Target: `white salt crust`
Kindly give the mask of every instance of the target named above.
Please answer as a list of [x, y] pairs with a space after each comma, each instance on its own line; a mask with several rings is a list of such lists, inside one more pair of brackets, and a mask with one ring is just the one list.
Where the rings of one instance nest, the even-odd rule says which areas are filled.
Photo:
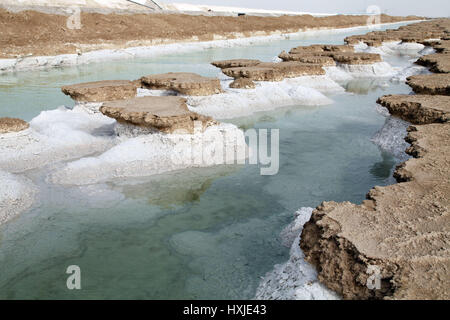
[[[342, 93], [346, 90], [327, 76], [304, 76], [302, 77], [285, 79], [279, 82], [256, 82], [256, 88], [252, 89], [234, 89], [228, 87], [232, 80], [221, 80], [224, 93], [207, 96], [185, 96], [190, 110], [205, 115], [210, 116], [216, 119], [229, 119], [248, 116], [257, 112], [266, 111], [285, 106], [294, 105], [303, 105], [307, 106], [332, 104], [330, 103], [334, 102], [323, 93]], [[176, 95], [178, 93], [171, 91], [139, 89], [138, 96], [157, 95]]]
[[114, 144], [113, 128], [115, 120], [99, 114], [89, 114], [80, 108], [68, 109], [63, 107], [54, 110], [42, 112], [30, 122], [30, 128], [21, 132], [4, 134], [0, 135], [0, 169], [6, 170], [10, 172], [19, 172], [44, 166], [49, 164], [71, 159], [77, 158], [97, 152], [103, 152]]
[[49, 177], [49, 181], [60, 184], [73, 185], [83, 185], [97, 183], [119, 178], [148, 176], [191, 167], [204, 167], [223, 164], [244, 163], [248, 152], [243, 131], [231, 124], [219, 124], [208, 128], [203, 132], [197, 132], [193, 134], [174, 134], [156, 133], [140, 135], [132, 138], [124, 137], [117, 145], [96, 157], [87, 157], [69, 163], [53, 172]]
[[0, 181], [1, 185], [0, 190], [0, 224], [4, 223], [23, 212], [31, 207], [37, 194], [37, 190], [33, 183], [28, 178], [10, 173], [0, 170]]
[[255, 298], [259, 300], [333, 300], [338, 299], [337, 295], [318, 282], [317, 278], [317, 274], [314, 268], [304, 260], [304, 255], [300, 248], [300, 237], [304, 224], [310, 219], [313, 208], [304, 207], [295, 212], [295, 220], [283, 230], [281, 235], [283, 244], [287, 245], [291, 247], [289, 260], [283, 264], [275, 265], [273, 271], [267, 273], [263, 278], [258, 286]]

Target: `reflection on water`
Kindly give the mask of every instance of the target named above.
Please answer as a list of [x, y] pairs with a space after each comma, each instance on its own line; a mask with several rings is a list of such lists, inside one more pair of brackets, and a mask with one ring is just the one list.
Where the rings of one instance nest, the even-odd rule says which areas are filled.
[[382, 90], [386, 88], [390, 85], [388, 81], [381, 79], [359, 79], [355, 80], [352, 80], [347, 82], [341, 85], [347, 90], [345, 91], [357, 94], [367, 94], [371, 91], [376, 91], [374, 90], [380, 89]]
[[[382, 152], [370, 139], [384, 124], [385, 118], [376, 111], [374, 103], [379, 95], [387, 93], [407, 93], [409, 89], [404, 84], [392, 84], [389, 88], [369, 90], [363, 94], [343, 94], [331, 96], [335, 104], [318, 107], [292, 106], [234, 121], [245, 128], [280, 128], [280, 170], [276, 176], [260, 176], [258, 166], [223, 166], [188, 170], [142, 179], [124, 179], [108, 183], [81, 187], [63, 187], [47, 184], [45, 178], [50, 168], [26, 173], [40, 188], [39, 198], [35, 207], [0, 228], [0, 298], [82, 299], [105, 298], [144, 299], [181, 298], [218, 299], [244, 299], [253, 297], [260, 278], [276, 264], [287, 260], [289, 250], [281, 244], [279, 235], [284, 226], [291, 222], [295, 211], [301, 207], [314, 207], [326, 200], [361, 202], [369, 188], [391, 182], [389, 174], [396, 162], [392, 155]], [[45, 107], [52, 108], [59, 103], [66, 103], [58, 88], [63, 83], [102, 79], [136, 78], [146, 73], [169, 71], [193, 71], [213, 74], [218, 72], [206, 62], [216, 59], [243, 57], [269, 59], [280, 51], [298, 45], [299, 41], [285, 40], [266, 46], [215, 50], [143, 61], [118, 62], [80, 67], [77, 74], [73, 68], [8, 76], [26, 79], [22, 86], [0, 89], [1, 112], [29, 119]], [[70, 265], [80, 265], [82, 276], [82, 290], [72, 291], [66, 289], [66, 268]], [[341, 43], [343, 35], [304, 39], [302, 43]], [[31, 88], [38, 75], [47, 79], [41, 87]]]
[[[378, 177], [381, 179], [389, 179], [391, 178], [393, 173], [393, 169], [397, 162], [395, 160], [392, 156], [393, 155], [386, 153], [388, 152], [381, 152], [382, 160], [382, 161], [375, 163], [370, 170], [370, 173], [374, 176]], [[391, 182], [394, 183], [394, 181]]]
[[207, 191], [211, 186], [214, 180], [232, 173], [236, 173], [242, 166], [223, 165], [207, 168], [193, 168], [137, 179], [130, 179], [115, 184], [113, 189], [118, 190], [128, 198], [135, 199], [148, 198], [148, 204], [156, 205], [167, 209], [186, 204], [200, 201], [201, 195]]
[[[270, 123], [277, 123], [280, 118], [289, 118], [290, 114], [294, 111], [297, 106], [284, 106], [272, 110], [256, 112], [251, 115], [245, 117], [235, 118], [226, 121], [234, 124], [243, 130], [247, 130], [249, 129], [258, 127], [258, 124], [263, 123], [267, 124]], [[301, 112], [312, 111], [322, 107], [316, 106], [302, 106]]]

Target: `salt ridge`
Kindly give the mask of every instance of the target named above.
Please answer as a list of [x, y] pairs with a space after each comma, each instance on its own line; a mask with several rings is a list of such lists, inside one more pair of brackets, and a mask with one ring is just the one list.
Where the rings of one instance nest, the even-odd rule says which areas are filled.
[[50, 175], [48, 180], [54, 183], [81, 185], [98, 183], [118, 178], [147, 176], [192, 167], [201, 167], [224, 164], [224, 156], [229, 157], [236, 161], [245, 161], [246, 155], [246, 145], [244, 133], [233, 124], [220, 124], [207, 128], [203, 133], [185, 134], [171, 134], [157, 133], [141, 135], [134, 138], [125, 138], [117, 145], [96, 157], [89, 157], [70, 162]]
[[114, 120], [100, 114], [89, 114], [78, 109], [70, 110], [64, 107], [53, 110], [44, 111], [30, 122], [30, 128], [21, 132], [5, 134], [1, 135], [0, 144], [0, 167], [11, 172], [20, 172], [44, 166], [49, 164], [80, 157], [108, 149], [115, 143], [112, 134]]

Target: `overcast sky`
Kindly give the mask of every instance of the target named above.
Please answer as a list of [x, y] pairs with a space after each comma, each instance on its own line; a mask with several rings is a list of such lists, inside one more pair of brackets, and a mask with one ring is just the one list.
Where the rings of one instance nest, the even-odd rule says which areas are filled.
[[368, 5], [378, 5], [381, 9], [381, 11], [392, 15], [408, 15], [437, 16], [446, 17], [450, 16], [450, 1], [446, 0], [181, 0], [175, 1], [165, 0], [166, 3], [170, 2], [232, 6], [252, 8], [271, 9], [314, 12], [323, 13], [358, 13], [365, 12]]

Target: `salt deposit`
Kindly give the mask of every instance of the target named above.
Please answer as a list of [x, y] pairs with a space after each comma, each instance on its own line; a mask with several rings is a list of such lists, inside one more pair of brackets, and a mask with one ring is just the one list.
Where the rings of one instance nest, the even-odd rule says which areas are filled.
[[404, 66], [392, 66], [387, 62], [382, 62], [365, 65], [350, 65], [340, 64], [337, 66], [324, 67], [327, 76], [333, 80], [339, 83], [350, 81], [354, 79], [371, 78], [383, 78], [398, 82], [406, 81], [406, 78], [412, 75], [421, 74], [426, 74], [430, 73], [425, 67], [419, 66], [414, 64], [414, 59]]
[[[256, 82], [256, 89], [235, 89], [227, 88], [225, 93], [212, 96], [202, 97], [187, 97], [189, 106], [192, 111], [218, 119], [228, 119], [247, 116], [257, 112], [271, 110], [278, 107], [293, 105], [324, 105], [331, 104], [333, 101], [322, 93], [329, 93], [344, 92], [343, 88], [326, 76], [308, 76], [298, 78], [286, 79], [280, 82]], [[229, 81], [224, 86], [228, 87]]]
[[396, 117], [388, 116], [383, 127], [373, 136], [371, 140], [383, 150], [392, 154], [398, 159], [402, 161], [406, 161], [409, 157], [404, 151], [410, 146], [405, 140], [407, 133], [407, 129], [411, 124]]
[[413, 75], [424, 74], [430, 74], [430, 71], [425, 67], [412, 64], [410, 65], [400, 69], [397, 73], [391, 80], [392, 81], [401, 82], [405, 82], [407, 78]]
[[0, 170], [0, 180], [2, 184], [0, 190], [0, 224], [1, 224], [7, 221], [31, 207], [34, 201], [37, 191], [33, 183], [27, 178], [6, 172]]
[[355, 51], [358, 52], [374, 53], [382, 55], [389, 55], [406, 56], [417, 57], [423, 54], [423, 50], [427, 50], [423, 44], [411, 42], [392, 41], [382, 42], [382, 45], [378, 47], [370, 46], [362, 42], [355, 45]]
[[0, 168], [12, 172], [19, 172], [44, 166], [48, 164], [85, 156], [97, 152], [102, 152], [114, 144], [113, 130], [114, 120], [100, 114], [89, 114], [77, 108], [71, 110], [61, 107], [55, 110], [44, 111], [30, 122], [30, 128], [21, 132], [4, 134], [0, 135]]
[[[354, 78], [380, 77], [393, 77], [396, 73], [395, 69], [387, 62], [377, 62], [379, 63], [367, 64], [358, 64], [354, 65], [346, 64], [339, 64], [338, 67], [339, 68], [347, 73]], [[332, 66], [328, 68], [333, 68]]]
[[[345, 91], [343, 88], [327, 76], [303, 76], [305, 77], [291, 78], [278, 82], [256, 82], [256, 88], [252, 89], [234, 89], [228, 87], [232, 80], [222, 80], [222, 86], [224, 93], [218, 94], [211, 96], [185, 96], [190, 110], [203, 115], [210, 116], [216, 119], [227, 119], [248, 116], [257, 112], [271, 110], [275, 108], [292, 105], [325, 105], [333, 102], [322, 93], [341, 93]], [[177, 93], [172, 91], [138, 89], [138, 96], [155, 95], [177, 95]]]
[[88, 157], [72, 162], [57, 170], [49, 178], [51, 182], [62, 184], [71, 184], [80, 185], [97, 183], [123, 177], [132, 177], [147, 176], [190, 167], [203, 167], [228, 163], [244, 163], [246, 156], [246, 146], [244, 133], [232, 124], [219, 124], [208, 128], [202, 133], [200, 129], [193, 134], [172, 134], [156, 133], [138, 136], [130, 139], [126, 137], [117, 145], [97, 157]]
[[325, 69], [326, 73], [327, 76], [334, 81], [335, 81], [340, 83], [349, 81], [355, 78], [343, 69], [336, 66], [330, 66], [328, 67], [322, 67]]
[[349, 81], [353, 79], [364, 78], [391, 78], [395, 76], [399, 72], [388, 63], [386, 62], [378, 62], [378, 63], [364, 65], [364, 64], [355, 65], [341, 64], [336, 65], [338, 66], [323, 67], [326, 71], [326, 75], [333, 80], [339, 82], [344, 82]]
[[256, 299], [267, 300], [334, 300], [339, 298], [334, 293], [318, 282], [316, 272], [312, 266], [305, 262], [303, 253], [300, 248], [299, 244], [301, 232], [304, 224], [309, 220], [314, 208], [308, 208], [304, 207], [295, 212], [295, 220], [282, 231], [282, 240], [284, 244], [291, 247], [289, 260], [286, 263], [275, 266], [273, 271], [267, 273], [260, 283], [256, 293]]
[[[412, 75], [421, 74], [426, 74], [430, 73], [427, 68], [414, 64], [419, 56], [436, 52], [433, 48], [424, 46], [424, 45], [417, 43], [409, 43], [411, 42], [404, 43], [400, 41], [389, 41], [387, 42], [383, 42], [381, 46], [377, 47], [373, 47], [361, 42], [355, 45], [355, 51], [360, 52], [377, 53], [386, 58], [390, 56], [401, 56], [412, 57], [408, 60], [406, 65], [395, 67], [390, 71], [393, 72], [392, 81], [401, 82], [406, 81], [406, 78]], [[389, 73], [388, 67], [385, 72]]]

